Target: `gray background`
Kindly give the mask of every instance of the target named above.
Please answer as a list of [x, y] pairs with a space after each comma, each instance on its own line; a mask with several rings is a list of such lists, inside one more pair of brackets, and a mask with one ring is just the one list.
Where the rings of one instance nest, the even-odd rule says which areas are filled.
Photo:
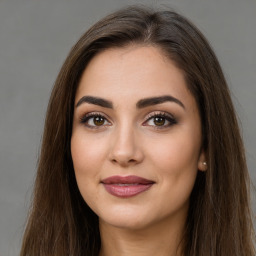
[[[60, 67], [71, 47], [85, 30], [104, 15], [124, 5], [135, 3], [149, 3], [158, 6], [166, 4], [189, 18], [197, 25], [210, 41], [220, 61], [232, 92], [234, 101], [241, 123], [251, 177], [254, 185], [256, 184], [256, 175], [255, 171], [256, 159], [256, 136], [255, 132], [256, 122], [255, 114], [256, 104], [255, 98], [256, 94], [256, 0], [182, 0], [159, 1], [89, 0], [58, 0], [46, 0], [42, 1], [30, 0], [0, 0], [0, 152], [0, 159], [1, 163], [0, 172], [0, 256], [17, 256], [20, 248], [22, 234], [30, 200], [44, 120], [49, 94]], [[254, 197], [254, 211], [256, 202]]]

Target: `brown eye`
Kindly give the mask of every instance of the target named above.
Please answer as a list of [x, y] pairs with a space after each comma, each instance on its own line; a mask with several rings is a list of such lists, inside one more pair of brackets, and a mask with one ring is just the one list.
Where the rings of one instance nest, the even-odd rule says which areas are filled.
[[155, 119], [153, 121], [156, 126], [163, 126], [165, 124], [166, 120], [166, 118], [164, 117], [158, 116], [153, 118]]
[[111, 124], [107, 119], [107, 118], [102, 115], [98, 113], [91, 113], [87, 114], [80, 119], [80, 122], [89, 128], [99, 128], [111, 125]]
[[152, 112], [154, 113], [150, 113], [148, 119], [142, 124], [145, 126], [149, 126], [153, 127], [157, 129], [162, 129], [167, 128], [171, 126], [176, 124], [177, 122], [175, 118], [170, 114], [165, 112]]
[[104, 124], [105, 120], [103, 117], [99, 116], [95, 116], [93, 119], [93, 121], [94, 125], [98, 126], [102, 126]]

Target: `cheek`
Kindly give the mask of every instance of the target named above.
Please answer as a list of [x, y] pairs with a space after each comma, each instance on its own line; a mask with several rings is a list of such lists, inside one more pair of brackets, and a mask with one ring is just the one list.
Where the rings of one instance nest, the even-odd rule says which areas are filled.
[[191, 136], [183, 136], [183, 137], [168, 139], [163, 140], [161, 144], [156, 143], [154, 148], [154, 152], [155, 153], [151, 152], [151, 157], [152, 161], [151, 165], [153, 165], [158, 174], [158, 181], [160, 185], [159, 188], [162, 194], [166, 195], [165, 197], [159, 198], [159, 207], [161, 206], [164, 212], [168, 212], [177, 210], [188, 206], [188, 201], [194, 185], [197, 173], [197, 164], [199, 153], [200, 148], [199, 143], [194, 141]]
[[91, 207], [97, 199], [97, 194], [91, 192], [95, 190], [95, 185], [99, 184], [100, 176], [99, 178], [100, 154], [100, 149], [97, 145], [97, 143], [93, 143], [88, 137], [84, 138], [84, 134], [74, 133], [71, 139], [71, 152], [73, 163], [75, 175], [78, 187], [81, 194], [87, 204]]
[[80, 133], [76, 133], [78, 134], [73, 134], [71, 140], [71, 151], [75, 172], [84, 173], [84, 175], [96, 174], [95, 173], [100, 168], [97, 168], [103, 159], [106, 158], [106, 148], [104, 141], [99, 138], [98, 140], [97, 137], [90, 138], [90, 136], [86, 136]]
[[151, 163], [154, 167], [158, 173], [159, 182], [163, 184], [163, 188], [166, 194], [170, 192], [176, 194], [176, 196], [172, 198], [181, 198], [185, 199], [188, 198], [193, 188], [197, 172], [198, 161], [200, 149], [200, 136], [195, 136], [191, 135], [191, 131], [187, 133], [183, 131], [184, 132], [180, 132], [179, 137], [176, 132], [174, 136], [170, 136], [157, 141], [153, 144], [156, 145], [148, 152], [151, 156]]
[[[73, 134], [71, 140], [71, 152], [73, 163], [77, 184], [81, 194], [84, 199], [87, 203], [91, 200], [95, 200], [95, 195], [91, 194], [92, 185], [100, 179], [99, 174], [99, 148], [96, 143], [92, 143], [87, 137], [86, 140], [82, 134]], [[88, 197], [89, 194], [89, 199]]]
[[200, 146], [200, 140], [196, 140], [191, 136], [187, 136], [183, 134], [180, 136], [172, 136], [165, 138], [161, 140], [155, 141], [154, 147], [149, 148], [149, 153], [155, 164], [170, 172], [173, 170], [180, 170], [181, 173], [183, 169], [191, 168], [192, 169], [197, 169], [197, 164], [199, 156]]

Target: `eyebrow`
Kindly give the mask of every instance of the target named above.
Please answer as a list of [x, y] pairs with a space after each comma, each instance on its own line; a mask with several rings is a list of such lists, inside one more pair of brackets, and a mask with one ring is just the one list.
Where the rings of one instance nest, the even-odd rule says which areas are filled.
[[106, 108], [113, 108], [113, 106], [112, 102], [109, 101], [98, 97], [90, 96], [83, 96], [78, 102], [76, 105], [76, 107], [80, 106], [83, 103], [87, 103], [96, 105]]
[[185, 109], [185, 107], [183, 103], [181, 101], [174, 97], [169, 95], [163, 95], [165, 96], [154, 97], [142, 99], [137, 102], [136, 107], [138, 108], [142, 108], [147, 107], [153, 105], [159, 104], [167, 102], [172, 102], [176, 103], [181, 106], [181, 107]]
[[[165, 96], [152, 97], [139, 100], [136, 105], [136, 108], [140, 109], [143, 108], [150, 106], [159, 104], [167, 102], [172, 102], [176, 103], [185, 109], [185, 107], [183, 103], [181, 101], [174, 97], [169, 95], [163, 95]], [[97, 105], [105, 108], [109, 108], [113, 109], [113, 103], [110, 101], [102, 98], [91, 96], [83, 96], [78, 102], [76, 105], [76, 107], [80, 106], [81, 104], [86, 103]]]

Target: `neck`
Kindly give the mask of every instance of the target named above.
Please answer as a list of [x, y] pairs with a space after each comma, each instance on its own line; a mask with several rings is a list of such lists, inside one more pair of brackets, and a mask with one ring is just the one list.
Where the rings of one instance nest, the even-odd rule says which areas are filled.
[[152, 226], [137, 230], [133, 230], [122, 228], [112, 226], [100, 220], [101, 246], [100, 256], [131, 256], [129, 255], [138, 256], [182, 256], [181, 252], [182, 246], [181, 242], [182, 238], [182, 233], [184, 229], [184, 221], [182, 224], [178, 221], [169, 220], [158, 223]]

